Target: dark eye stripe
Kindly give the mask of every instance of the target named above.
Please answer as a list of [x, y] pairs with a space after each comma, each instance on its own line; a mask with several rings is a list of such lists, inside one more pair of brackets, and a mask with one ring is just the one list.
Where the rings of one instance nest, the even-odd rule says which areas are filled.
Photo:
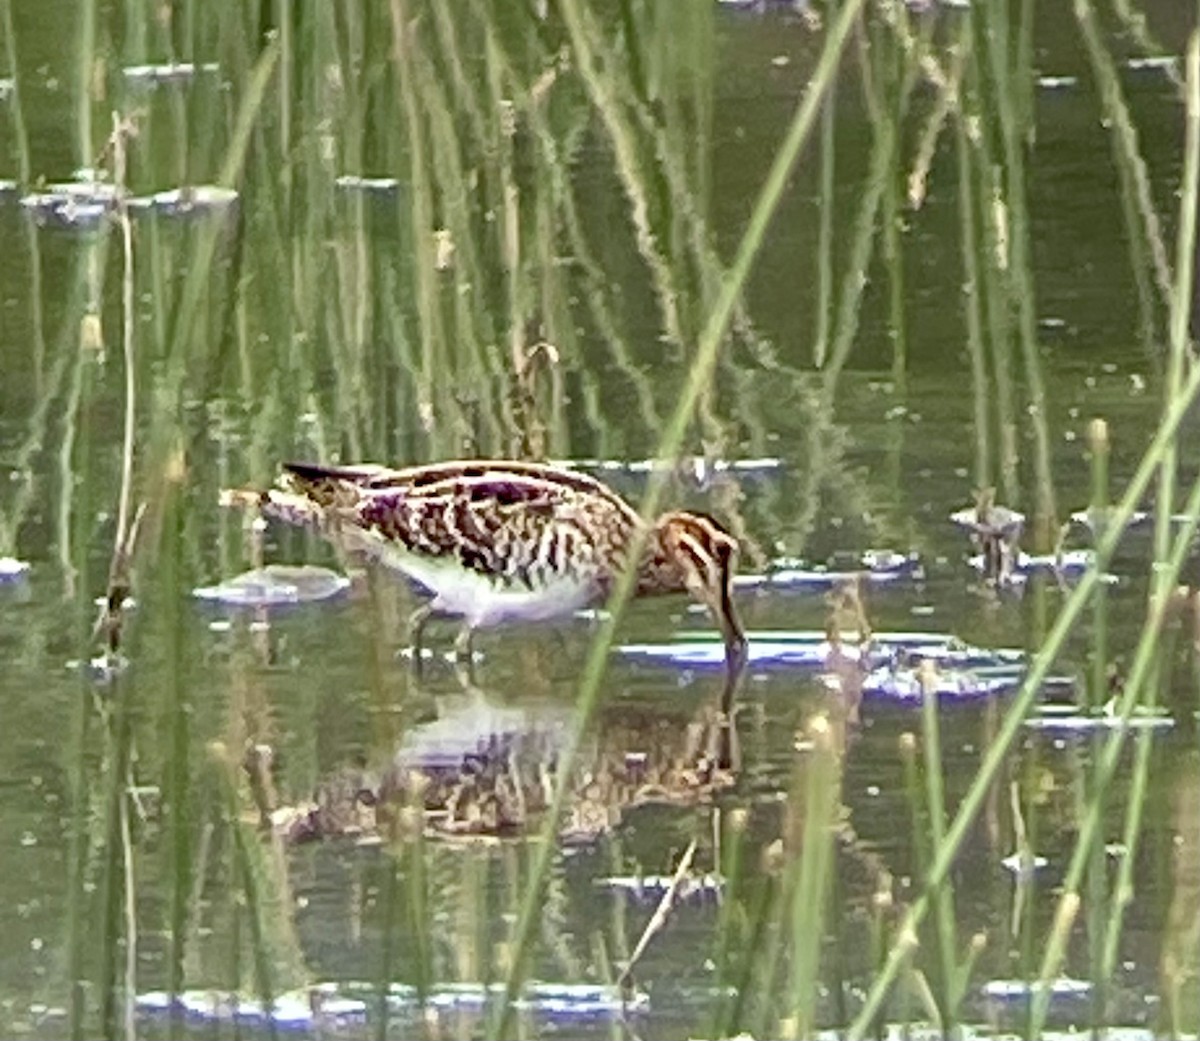
[[700, 543], [692, 535], [684, 535], [680, 538], [679, 545], [680, 551], [689, 558], [692, 564], [700, 574], [707, 577], [712, 561], [711, 557], [704, 551]]

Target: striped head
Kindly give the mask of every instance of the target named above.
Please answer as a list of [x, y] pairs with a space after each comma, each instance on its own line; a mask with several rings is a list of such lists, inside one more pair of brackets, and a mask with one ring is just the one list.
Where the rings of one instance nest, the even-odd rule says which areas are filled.
[[683, 591], [705, 604], [722, 633], [731, 677], [736, 678], [746, 660], [746, 638], [732, 600], [732, 585], [740, 548], [737, 539], [714, 519], [704, 514], [674, 510], [661, 516], [653, 528], [649, 557], [643, 567], [644, 579], [638, 591], [643, 593]]

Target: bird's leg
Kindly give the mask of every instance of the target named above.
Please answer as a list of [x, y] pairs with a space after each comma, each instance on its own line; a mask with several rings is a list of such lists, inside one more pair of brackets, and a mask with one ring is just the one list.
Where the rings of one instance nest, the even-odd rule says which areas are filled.
[[423, 634], [426, 623], [433, 614], [432, 604], [426, 602], [412, 612], [408, 620], [409, 635], [412, 657], [415, 672], [420, 675], [423, 665]]
[[464, 624], [455, 639], [456, 665], [461, 668], [465, 665], [465, 674], [469, 685], [474, 685], [474, 665], [473, 640], [474, 628], [469, 624]]
[[473, 639], [474, 631], [473, 627], [468, 624], [464, 624], [457, 635], [455, 641], [455, 651], [457, 656], [461, 659], [470, 660], [473, 656]]

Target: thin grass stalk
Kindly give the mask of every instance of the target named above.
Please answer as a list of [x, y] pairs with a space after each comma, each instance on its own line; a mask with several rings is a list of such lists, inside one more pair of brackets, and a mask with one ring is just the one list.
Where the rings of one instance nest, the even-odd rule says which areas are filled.
[[[931, 676], [924, 676], [922, 684], [922, 728], [927, 810], [929, 818], [930, 838], [933, 848], [938, 848], [945, 839], [946, 814], [939, 718], [939, 699]], [[940, 884], [934, 888], [940, 972], [939, 986], [936, 995], [942, 1019], [941, 1030], [951, 1035], [956, 1029], [958, 996], [955, 992], [957, 943], [954, 912], [954, 894], [950, 884]]]
[[[899, 736], [899, 749], [903, 768], [906, 799], [912, 816], [911, 829], [913, 848], [914, 875], [919, 878], [927, 871], [932, 859], [932, 806], [923, 792], [916, 758], [917, 742], [914, 734], [906, 731]], [[936, 1028], [944, 1034], [948, 1031], [947, 1010], [949, 1006], [947, 998], [947, 985], [950, 975], [943, 963], [940, 974], [939, 997], [933, 1001], [937, 1021]], [[938, 905], [937, 930], [939, 958], [945, 959], [947, 952], [941, 928], [942, 892], [940, 886], [934, 898]], [[913, 973], [911, 971], [905, 975], [905, 1006]], [[949, 950], [952, 967], [953, 951], [952, 946]]]
[[737, 929], [736, 917], [742, 911], [742, 904], [736, 895], [741, 884], [746, 841], [746, 830], [749, 812], [743, 807], [736, 807], [723, 815], [727, 822], [723, 832], [722, 857], [719, 865], [724, 893], [715, 929], [716, 947], [713, 957], [715, 990], [717, 997], [711, 1027], [712, 1037], [723, 1036], [731, 1027], [728, 1017], [730, 1003], [726, 994], [732, 961], [730, 949]]
[[[1013, 834], [1014, 853], [1017, 859], [1017, 870], [1014, 874], [1013, 899], [1010, 930], [1018, 948], [1017, 971], [1021, 980], [1028, 981], [1034, 978], [1036, 957], [1035, 950], [1040, 941], [1036, 919], [1038, 886], [1035, 849], [1038, 840], [1036, 804], [1033, 795], [1037, 788], [1039, 766], [1035, 753], [1023, 757], [1019, 779], [1014, 779], [1008, 787]], [[1033, 1038], [1029, 1028], [1029, 1004], [1022, 1005], [1024, 1038]], [[1027, 795], [1023, 806], [1023, 792]]]
[[[833, 316], [833, 222], [835, 206], [835, 162], [837, 85], [836, 77], [829, 87], [822, 112], [818, 242], [817, 251], [818, 282], [817, 287], [817, 323], [813, 351], [813, 363], [818, 369], [823, 366], [828, 348]], [[827, 17], [836, 17], [838, 0], [828, 0]]]
[[[470, 155], [462, 155], [461, 113], [454, 109], [432, 63], [420, 54], [415, 56], [423, 102], [430, 117], [430, 151], [435, 168], [440, 171], [444, 223], [451, 237], [456, 321], [452, 345], [456, 350], [455, 368], [462, 373], [469, 366], [497, 380], [507, 372], [502, 355], [490, 348], [497, 338], [492, 308], [500, 314], [501, 306], [490, 302], [486, 289], [494, 279], [484, 271], [477, 244], [490, 240], [492, 228], [481, 229], [473, 213], [479, 199], [470, 189], [471, 177], [463, 165], [474, 161]], [[496, 133], [489, 162], [500, 162], [492, 157], [512, 152], [511, 133], [516, 129], [503, 116], [501, 99], [497, 99], [496, 123], [507, 123], [507, 133]], [[506, 214], [500, 226], [519, 232], [519, 208], [509, 217], [502, 200], [493, 211]], [[506, 183], [516, 192], [510, 157], [504, 162], [508, 173]], [[490, 69], [494, 67], [492, 44], [487, 47]], [[500, 420], [491, 410], [488, 419], [498, 427]], [[496, 179], [495, 175], [483, 178], [489, 183]], [[512, 299], [520, 302], [519, 292]], [[519, 241], [516, 259], [519, 266]], [[440, 279], [451, 277], [441, 273]]]
[[[1080, 907], [1079, 884], [1093, 844], [1102, 840], [1100, 829], [1104, 805], [1103, 794], [1112, 780], [1127, 733], [1127, 727], [1120, 727], [1110, 734], [1097, 761], [1091, 803], [1081, 826], [1063, 884], [1063, 889], [1039, 973], [1040, 987], [1036, 988], [1031, 1008], [1031, 1031], [1036, 1034], [1044, 1022], [1050, 995], [1046, 984], [1060, 968], [1071, 927]], [[1154, 597], [1151, 602], [1124, 691], [1119, 698], [1114, 714], [1124, 722], [1130, 718], [1146, 681], [1154, 675], [1160, 650], [1159, 641], [1169, 603], [1167, 598]], [[1163, 584], [1174, 585], [1190, 551], [1192, 539], [1200, 525], [1200, 479], [1194, 483], [1184, 511], [1185, 520], [1176, 536], [1170, 559], [1160, 567]]]
[[12, 15], [12, 0], [0, 0], [0, 32], [3, 36], [6, 62], [12, 79], [7, 104], [9, 109], [20, 183], [26, 187], [31, 181], [31, 165], [28, 136], [21, 97], [21, 75], [19, 66], [15, 32]]
[[[1156, 473], [1165, 447], [1172, 442], [1185, 415], [1200, 393], [1200, 366], [1192, 367], [1177, 398], [1172, 401], [1161, 416], [1158, 428], [1113, 514], [1111, 522], [1096, 547], [1094, 561], [1065, 602], [1041, 648], [1032, 656], [1026, 676], [1017, 692], [935, 856], [922, 894], [906, 913], [900, 932], [902, 937], [912, 933], [928, 913], [931, 891], [946, 877], [976, 815], [982, 807], [995, 777], [999, 774], [1048, 673], [1092, 595], [1136, 507]], [[847, 1032], [848, 1041], [858, 1041], [875, 1018], [908, 952], [899, 946], [892, 950], [881, 974], [873, 981], [858, 1017]]]
[[[1091, 501], [1091, 522], [1098, 538], [1103, 532], [1110, 514], [1109, 465], [1110, 446], [1107, 423], [1099, 418], [1092, 420], [1088, 428], [1088, 439], [1091, 461], [1092, 492]], [[1107, 699], [1108, 683], [1108, 604], [1107, 585], [1101, 584], [1097, 589], [1093, 604], [1091, 656], [1092, 660], [1091, 681], [1086, 689], [1087, 706], [1095, 711]]]
[[399, 861], [390, 853], [383, 858], [384, 879], [380, 899], [382, 918], [380, 923], [381, 943], [376, 1011], [376, 1022], [375, 1041], [387, 1041], [390, 1016], [389, 996], [394, 974], [398, 911], [400, 884], [398, 879]]
[[[824, 93], [835, 73], [852, 26], [863, 8], [864, 0], [848, 0], [830, 30], [813, 75], [759, 193], [733, 263], [699, 339], [694, 359], [673, 415], [659, 442], [658, 453], [662, 459], [676, 459], [697, 402], [709, 381], [740, 295], [762, 246], [768, 226], [787, 188], [787, 181], [814, 124]], [[558, 823], [565, 805], [570, 773], [599, 699], [602, 679], [615, 635], [615, 626], [634, 590], [636, 569], [625, 568], [607, 604], [609, 614], [593, 640], [578, 692], [575, 723], [559, 762], [558, 780], [546, 817], [513, 936], [511, 963], [502, 1001], [489, 1027], [490, 1036], [507, 1037], [512, 1015], [512, 1002], [518, 992], [535, 924], [539, 916], [541, 896], [554, 851]], [[645, 520], [655, 515], [665, 490], [668, 476], [662, 470], [651, 476], [640, 514]], [[636, 560], [643, 549], [645, 534], [642, 530], [629, 548], [627, 560]], [[577, 0], [560, 0], [565, 11], [577, 16]]]
[[123, 266], [122, 289], [122, 342], [125, 383], [125, 403], [121, 463], [121, 481], [119, 494], [113, 565], [114, 574], [118, 559], [125, 551], [129, 541], [132, 494], [134, 439], [136, 420], [136, 365], [134, 339], [136, 317], [134, 307], [134, 291], [135, 279], [132, 224], [125, 201], [126, 173], [126, 136], [128, 129], [114, 112], [111, 142], [114, 160], [114, 182], [119, 192], [117, 214], [121, 233]]
[[435, 377], [438, 372], [443, 340], [439, 297], [434, 260], [434, 218], [432, 172], [426, 153], [426, 123], [418, 104], [417, 89], [413, 75], [413, 57], [417, 42], [412, 38], [415, 25], [407, 8], [407, 0], [390, 0], [393, 44], [392, 61], [396, 70], [401, 104], [407, 129], [411, 199], [410, 228], [416, 282], [415, 297], [421, 347], [419, 368], [413, 372], [417, 379], [418, 409], [427, 434], [433, 433], [434, 413], [433, 397]]
[[405, 871], [407, 879], [408, 936], [414, 948], [413, 953], [416, 971], [415, 978], [418, 999], [423, 1005], [431, 990], [433, 969], [430, 946], [431, 939], [427, 903], [427, 852], [424, 836], [424, 819], [420, 803], [408, 808], [405, 847]]
[[813, 1036], [815, 1025], [817, 975], [833, 859], [833, 829], [839, 804], [838, 754], [829, 720], [824, 716], [817, 716], [808, 724], [807, 731], [812, 747], [805, 777], [805, 803], [802, 853], [795, 867], [790, 948], [792, 964], [788, 1018], [792, 1035], [796, 1040]]
[[[903, 243], [902, 183], [904, 168], [897, 145], [892, 151], [893, 168], [889, 171], [883, 197], [883, 235], [884, 255], [888, 278], [888, 335], [892, 342], [892, 378], [900, 395], [904, 394], [907, 360], [907, 340], [905, 324], [905, 281]], [[899, 142], [907, 107], [907, 97], [904, 53], [896, 34], [889, 34], [886, 43], [876, 34], [873, 49], [876, 56], [876, 82], [883, 96], [881, 118], [892, 123], [892, 139]], [[898, 450], [902, 442], [897, 437], [895, 444]]]
[[[1107, 881], [1105, 852], [1097, 843], [1089, 860], [1087, 881], [1089, 902], [1088, 939], [1092, 981], [1091, 1014], [1093, 1031], [1100, 1031], [1107, 1002], [1107, 978], [1102, 969], [1102, 937]], [[1084, 696], [1088, 707], [1095, 712], [1107, 698], [1108, 677], [1107, 622], [1108, 598], [1106, 585], [1102, 583], [1095, 590], [1092, 616], [1092, 675]], [[1109, 448], [1107, 425], [1102, 419], [1094, 419], [1088, 427], [1092, 480], [1091, 518], [1097, 532], [1102, 531], [1108, 510], [1109, 490], [1108, 470]], [[1083, 811], [1089, 798], [1104, 799], [1104, 793], [1097, 788], [1094, 773], [1082, 792]], [[1099, 734], [1092, 741], [1094, 767], [1099, 749]]]
[[946, 123], [952, 116], [960, 114], [961, 96], [965, 60], [970, 54], [970, 31], [962, 31], [952, 45], [953, 57], [944, 82], [935, 85], [938, 92], [935, 105], [928, 114], [918, 140], [911, 170], [907, 179], [907, 203], [911, 209], [918, 210], [923, 206], [927, 196], [929, 176]]
[[96, 64], [97, 0], [81, 0], [78, 11], [78, 31], [76, 80], [77, 84], [76, 105], [76, 167], [81, 170], [91, 167], [94, 155], [92, 135], [92, 90]]
[[920, 781], [916, 763], [916, 738], [912, 732], [906, 731], [898, 738], [898, 747], [903, 771], [905, 796], [912, 816], [911, 821], [913, 845], [913, 858], [918, 876], [926, 870], [931, 860], [931, 849], [927, 840], [930, 829], [922, 813], [923, 804]]
[[984, 276], [976, 281], [982, 299], [995, 386], [999, 457], [999, 482], [1005, 499], [1014, 503], [1018, 496], [1017, 468], [1019, 459], [1010, 339], [1009, 294], [1006, 269], [1007, 245], [1007, 226], [997, 181], [992, 147], [987, 135], [983, 97], [986, 84], [978, 61], [973, 59], [977, 48], [972, 44], [972, 57], [966, 61], [969, 95], [976, 103], [969, 109], [959, 110], [965, 137], [970, 144], [974, 176], [979, 189], [976, 196], [978, 227], [978, 270]]
[[776, 1008], [789, 997], [787, 990], [780, 994], [778, 984], [787, 967], [786, 948], [791, 919], [788, 912], [794, 901], [795, 879], [793, 874], [785, 871], [782, 861], [783, 841], [779, 840], [775, 846], [769, 847], [764, 858], [774, 861], [771, 869], [774, 886], [771, 892], [771, 902], [763, 904], [763, 911], [768, 917], [755, 932], [752, 950], [762, 952], [760, 962], [748, 958], [746, 979], [743, 985], [749, 989], [752, 983], [760, 995], [758, 1018], [751, 1033], [755, 1036], [769, 1036], [784, 1032], [783, 1018], [786, 1007]]
[[[1142, 730], [1135, 739], [1135, 756], [1127, 799], [1125, 820], [1122, 832], [1121, 853], [1112, 892], [1112, 906], [1109, 910], [1099, 956], [1095, 983], [1114, 979], [1125, 913], [1134, 898], [1134, 875], [1143, 815], [1146, 808], [1151, 755], [1157, 736], [1150, 730]], [[1100, 857], [1105, 857], [1107, 852], [1101, 849]]]
[[[132, 743], [131, 707], [132, 691], [116, 676], [107, 691], [112, 700], [107, 753], [107, 784], [105, 793], [104, 858], [101, 887], [99, 967], [100, 1024], [106, 1038], [116, 1037], [118, 1032], [117, 982], [124, 974], [118, 972], [119, 951], [124, 931], [124, 895], [127, 888], [124, 876], [131, 866], [125, 861], [121, 835], [125, 801], [128, 797]], [[125, 943], [133, 943], [133, 937], [124, 936]]]
[[[249, 939], [253, 958], [255, 990], [265, 1012], [269, 1036], [274, 1038], [277, 1032], [275, 1018], [270, 1012], [274, 1007], [276, 989], [272, 964], [262, 926], [262, 899], [254, 862], [259, 853], [256, 835], [241, 821], [240, 804], [236, 781], [238, 767], [223, 746], [215, 743], [210, 749], [220, 780], [228, 829], [231, 839], [235, 889], [240, 884], [243, 899], [234, 904], [234, 917], [239, 921], [244, 917], [249, 927]], [[234, 978], [233, 987], [235, 994], [240, 992], [242, 982], [239, 975]]]
[[[1197, 222], [1197, 193], [1200, 182], [1200, 31], [1194, 31], [1189, 41], [1187, 56], [1187, 97], [1184, 165], [1181, 188], [1180, 217], [1176, 243], [1176, 279], [1171, 300], [1170, 351], [1164, 392], [1168, 401], [1174, 399], [1179, 391], [1187, 358], [1192, 301]], [[1173, 443], [1164, 455], [1156, 506], [1155, 546], [1157, 559], [1162, 561], [1169, 543], [1173, 495], [1177, 465], [1177, 452]], [[1155, 593], [1164, 600], [1170, 589], [1159, 579]]]
[[[173, 401], [180, 392], [187, 361], [186, 345], [193, 339], [200, 303], [209, 284], [219, 229], [211, 224], [200, 229], [181, 289], [172, 332], [170, 354], [173, 365], [170, 381]], [[257, 125], [257, 114], [263, 103], [278, 59], [278, 46], [270, 42], [263, 50], [249, 77], [241, 97], [228, 148], [216, 179], [216, 184], [222, 187], [235, 187], [239, 179], [252, 133]]]
[[186, 519], [182, 502], [184, 474], [181, 454], [168, 461], [156, 575], [167, 595], [163, 610], [164, 654], [168, 680], [164, 694], [165, 701], [164, 726], [170, 750], [166, 759], [163, 789], [166, 810], [167, 854], [167, 876], [171, 884], [168, 912], [168, 947], [167, 986], [172, 1002], [183, 989], [186, 945], [194, 882], [203, 879], [203, 856], [198, 858], [201, 866], [193, 873], [191, 830], [192, 826], [189, 764], [191, 706], [186, 687], [184, 634], [186, 625], [181, 598], [173, 594], [184, 586], [183, 565]]
[[983, 321], [978, 260], [980, 251], [976, 221], [977, 203], [974, 193], [970, 151], [963, 119], [955, 119], [955, 134], [958, 165], [959, 210], [961, 221], [961, 254], [965, 279], [967, 342], [971, 365], [974, 408], [975, 449], [974, 484], [976, 488], [993, 487], [990, 444], [991, 400], [983, 335]]
[[1173, 784], [1174, 798], [1169, 810], [1169, 819], [1174, 823], [1176, 836], [1171, 865], [1175, 883], [1166, 912], [1163, 928], [1164, 942], [1159, 961], [1160, 991], [1164, 997], [1155, 1024], [1159, 1034], [1175, 1037], [1196, 1033], [1200, 1025], [1200, 980], [1195, 970], [1200, 963], [1200, 917], [1197, 913], [1197, 894], [1192, 869], [1200, 857], [1200, 754], [1194, 748], [1181, 763], [1182, 768]]
[[[1156, 341], [1156, 303], [1170, 304], [1172, 276], [1159, 218], [1153, 200], [1147, 167], [1140, 150], [1138, 131], [1125, 102], [1119, 75], [1112, 55], [1103, 42], [1091, 0], [1074, 0], [1074, 12], [1085, 44], [1107, 122], [1111, 129], [1112, 148], [1120, 184], [1122, 205], [1141, 319], [1143, 339], [1148, 347]], [[1159, 292], [1159, 300], [1155, 299], [1151, 276]]]
[[[124, 865], [124, 892], [123, 896], [124, 918], [124, 963], [122, 996], [123, 1030], [126, 1041], [134, 1041], [136, 1036], [135, 1019], [136, 1010], [138, 942], [133, 844], [129, 816], [129, 797], [124, 797], [120, 805], [120, 821], [121, 853]], [[132, 771], [127, 779], [127, 786], [132, 786], [133, 780]]]
[[[92, 701], [86, 679], [81, 678], [66, 748], [67, 781], [71, 804], [67, 854], [67, 890], [65, 914], [65, 935], [68, 1033], [73, 1041], [81, 1041], [84, 1037], [87, 985], [85, 974], [87, 931], [85, 912], [88, 901], [85, 889], [87, 873], [87, 836], [90, 819], [89, 792], [86, 762], [91, 742]], [[77, 619], [78, 645], [84, 649], [83, 662], [90, 651], [90, 634], [94, 615], [86, 598], [82, 597]]]
[[[11, 457], [10, 467], [14, 474], [32, 474], [34, 459], [42, 453], [49, 432], [51, 415], [66, 378], [70, 361], [78, 359], [79, 352], [60, 343], [57, 356], [48, 378], [38, 389], [38, 394], [29, 417], [29, 432]], [[13, 499], [10, 515], [5, 516], [0, 512], [0, 555], [17, 555], [17, 535], [30, 510], [38, 501], [38, 484], [30, 477], [26, 477], [20, 484]]]
[[714, 1036], [720, 1037], [731, 1036], [746, 1022], [754, 997], [758, 995], [760, 1006], [755, 1036], [763, 1036], [771, 1030], [769, 1011], [774, 989], [773, 984], [780, 960], [776, 957], [764, 957], [763, 952], [774, 953], [772, 930], [780, 919], [782, 892], [777, 866], [766, 867], [768, 858], [765, 854], [762, 859], [765, 870], [761, 873], [763, 881], [749, 918], [747, 949], [751, 954], [743, 959], [740, 972], [732, 985], [733, 993], [732, 1000], [726, 1011], [721, 1031]]
[[1124, 99], [1120, 78], [1112, 56], [1104, 41], [1091, 0], [1073, 0], [1073, 8], [1096, 80], [1105, 117], [1112, 129], [1114, 158], [1121, 182], [1123, 198], [1128, 197], [1132, 210], [1139, 218], [1137, 226], [1129, 227], [1131, 247], [1136, 246], [1134, 257], [1135, 270], [1148, 249], [1155, 281], [1163, 303], [1169, 305], [1172, 298], [1172, 274], [1160, 219], [1154, 203], [1148, 168], [1141, 151], [1138, 131]]
[[[869, 962], [877, 971], [882, 970], [888, 954], [888, 938], [887, 919], [894, 907], [894, 899], [892, 889], [892, 876], [886, 872], [882, 872], [877, 880], [876, 888], [871, 901], [870, 919]], [[874, 1022], [867, 1027], [878, 1041], [882, 1041], [886, 1034], [886, 1023], [883, 1009], [881, 1007]]]
[[[83, 1039], [87, 1009], [87, 946], [95, 937], [89, 934], [88, 923], [95, 920], [95, 909], [86, 895], [92, 890], [89, 875], [89, 828], [95, 818], [88, 767], [89, 751], [96, 741], [90, 733], [94, 708], [94, 690], [86, 674], [86, 664], [92, 656], [95, 613], [89, 594], [91, 573], [89, 536], [94, 509], [91, 450], [91, 416], [84, 404], [92, 399], [93, 366], [79, 345], [64, 339], [61, 349], [74, 363], [64, 405], [65, 417], [58, 459], [59, 479], [56, 541], [63, 570], [64, 599], [75, 602], [75, 648], [80, 667], [80, 686], [66, 769], [69, 780], [72, 810], [68, 856], [68, 899], [66, 911], [66, 940], [69, 985], [68, 1022], [71, 1038]], [[82, 290], [82, 267], [77, 270], [76, 289]]]
[[866, 186], [856, 220], [838, 310], [836, 329], [828, 363], [824, 370], [824, 391], [826, 403], [832, 401], [841, 372], [850, 354], [859, 325], [862, 295], [867, 283], [867, 271], [872, 258], [878, 217], [886, 191], [895, 185], [896, 156], [899, 145], [899, 126], [917, 79], [917, 65], [906, 70], [896, 103], [897, 119], [888, 118], [885, 100], [875, 85], [865, 37], [859, 36], [859, 66], [864, 78], [864, 93], [873, 128], [873, 144]]
[[1015, 60], [1015, 74], [1017, 81], [1019, 107], [1018, 112], [1021, 135], [1027, 145], [1033, 146], [1036, 134], [1035, 95], [1035, 81], [1033, 67], [1035, 17], [1035, 0], [1020, 0], [1020, 10], [1017, 33], [1017, 44]]
[[277, 154], [284, 159], [278, 172], [285, 194], [285, 208], [290, 212], [292, 171], [291, 152], [292, 103], [295, 92], [294, 78], [297, 70], [292, 5], [284, 0], [273, 0], [274, 14], [273, 22], [276, 28], [279, 51], [279, 70], [280, 82], [277, 94], [279, 103], [278, 124], [279, 137]]
[[976, 40], [982, 30], [989, 46], [978, 49], [979, 58], [989, 60], [995, 87], [993, 95], [1001, 126], [1001, 146], [1004, 159], [1004, 200], [1011, 239], [1008, 255], [1008, 269], [1013, 302], [1018, 316], [1017, 328], [1021, 344], [1034, 438], [1034, 463], [1036, 492], [1035, 539], [1047, 546], [1056, 527], [1056, 506], [1051, 470], [1046, 398], [1038, 349], [1034, 285], [1032, 276], [1028, 205], [1026, 199], [1024, 149], [1018, 112], [1013, 105], [1014, 95], [1019, 96], [1020, 84], [1014, 85], [1014, 73], [1009, 64], [1007, 46], [1008, 25], [1006, 2], [991, 6], [992, 16], [1000, 11], [1000, 17], [986, 29], [981, 28], [985, 17], [979, 7], [972, 7], [971, 16], [976, 23]]

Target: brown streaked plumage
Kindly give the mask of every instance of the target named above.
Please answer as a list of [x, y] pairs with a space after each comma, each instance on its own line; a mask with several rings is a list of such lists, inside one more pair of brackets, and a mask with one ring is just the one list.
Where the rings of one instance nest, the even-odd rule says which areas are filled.
[[[362, 549], [427, 587], [433, 598], [414, 613], [411, 622], [415, 652], [419, 653], [423, 624], [434, 613], [461, 617], [465, 623], [456, 646], [467, 653], [473, 630], [507, 621], [549, 619], [604, 601], [627, 562], [627, 551], [643, 521], [617, 493], [587, 474], [552, 465], [511, 461], [480, 460], [447, 462], [396, 470], [372, 465], [341, 467], [302, 463], [285, 463], [279, 489], [261, 495], [263, 512], [293, 523], [315, 525], [352, 548]], [[730, 595], [739, 544], [717, 521], [699, 512], [666, 512], [649, 528], [637, 567], [637, 597], [686, 592], [706, 605], [723, 633], [731, 683], [745, 662], [745, 638]]]

